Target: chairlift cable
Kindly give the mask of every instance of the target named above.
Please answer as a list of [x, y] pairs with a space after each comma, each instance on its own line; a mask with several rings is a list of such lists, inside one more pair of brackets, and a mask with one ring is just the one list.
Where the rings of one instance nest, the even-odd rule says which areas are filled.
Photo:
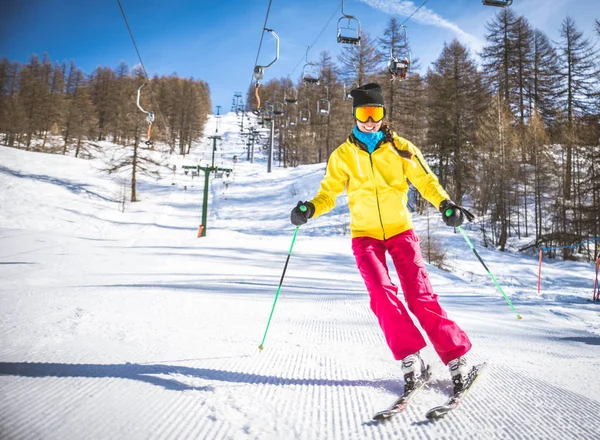
[[[312, 43], [308, 48], [309, 50], [314, 46], [325, 30], [329, 25], [333, 19], [337, 14], [341, 6], [338, 6], [332, 15], [323, 28]], [[290, 77], [302, 62], [305, 58], [303, 55], [294, 68], [287, 76]]]
[[263, 40], [264, 38], [264, 34], [267, 27], [267, 23], [269, 15], [272, 2], [272, 0], [270, 0], [269, 3], [262, 31], [258, 49], [256, 58], [255, 63], [255, 65], [257, 65]]
[[412, 16], [422, 8], [429, 0], [425, 0], [408, 18], [399, 26], [402, 26], [407, 23], [406, 22], [412, 18]]
[[[124, 20], [132, 41], [139, 60], [145, 77], [148, 83], [150, 81], [142, 59], [130, 27], [120, 0], [117, 0], [120, 9]], [[154, 104], [156, 107], [169, 137], [169, 128], [163, 115], [159, 108], [158, 103], [155, 97], [152, 87], [149, 87]]]
[[[272, 3], [272, 0], [270, 0], [265, 17], [265, 19], [262, 30], [256, 57], [254, 65], [253, 74], [250, 81], [250, 88], [252, 85], [252, 83], [255, 78], [255, 74], [258, 64], [258, 62], [263, 41], [265, 32], [267, 30], [267, 24], [269, 16]], [[258, 89], [259, 85], [259, 81], [257, 79], [255, 86], [255, 96], [258, 104], [256, 112], [260, 111], [260, 99]]]

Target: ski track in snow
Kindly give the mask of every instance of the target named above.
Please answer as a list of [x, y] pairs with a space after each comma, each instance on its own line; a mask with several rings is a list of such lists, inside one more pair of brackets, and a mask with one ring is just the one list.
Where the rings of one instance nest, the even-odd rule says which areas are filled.
[[[236, 154], [241, 158], [226, 190], [222, 180], [212, 179], [208, 236], [198, 241], [195, 236], [200, 217], [201, 184], [185, 174], [167, 175], [158, 183], [140, 181], [141, 202], [120, 214], [111, 198], [116, 190], [85, 161], [0, 148], [6, 163], [0, 170], [1, 204], [10, 211], [0, 218], [0, 439], [8, 439], [429, 439], [600, 439], [600, 328], [597, 307], [574, 294], [580, 290], [587, 296], [586, 266], [547, 265], [544, 295], [535, 294], [536, 260], [482, 249], [481, 253], [507, 285], [523, 321], [517, 321], [501, 296], [465, 249], [457, 266], [469, 272], [449, 273], [430, 267], [431, 280], [443, 306], [466, 330], [474, 343], [470, 361], [491, 363], [460, 406], [443, 420], [431, 423], [423, 417], [430, 407], [443, 403], [452, 386], [446, 369], [429, 346], [422, 353], [432, 368], [433, 380], [416, 396], [405, 412], [384, 423], [373, 423], [370, 416], [393, 401], [402, 390], [401, 367], [391, 357], [374, 318], [342, 225], [347, 214], [341, 210], [300, 230], [262, 352], [258, 350], [291, 241], [288, 209], [311, 195], [323, 174], [322, 164], [264, 174], [264, 160], [249, 165], [235, 140], [236, 115], [228, 114], [220, 123], [232, 145], [223, 147], [220, 160]], [[460, 238], [447, 232], [448, 244], [465, 247]], [[215, 118], [209, 119], [206, 132], [214, 130]], [[212, 144], [204, 139], [200, 147], [210, 151]], [[26, 194], [27, 203], [15, 195], [16, 191]]]

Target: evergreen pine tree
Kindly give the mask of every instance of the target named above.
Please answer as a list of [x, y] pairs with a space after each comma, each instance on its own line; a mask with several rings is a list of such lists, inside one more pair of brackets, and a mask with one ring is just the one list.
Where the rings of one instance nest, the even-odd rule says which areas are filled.
[[582, 32], [577, 29], [573, 20], [568, 17], [562, 22], [561, 33], [561, 40], [559, 45], [560, 67], [560, 87], [558, 91], [558, 101], [566, 111], [566, 127], [564, 127], [565, 154], [564, 185], [564, 198], [568, 201], [571, 197], [573, 182], [572, 178], [573, 166], [573, 144], [576, 143], [575, 124], [577, 118], [591, 113], [593, 107], [591, 98], [594, 94], [595, 78], [596, 73], [595, 58], [597, 54], [589, 40], [584, 38]]
[[468, 165], [475, 161], [474, 153], [476, 122], [486, 103], [486, 94], [482, 85], [482, 79], [469, 52], [458, 40], [454, 40], [449, 45], [445, 45], [441, 55], [433, 64], [433, 69], [428, 72], [428, 120], [429, 124], [428, 139], [430, 145], [436, 145], [439, 167], [439, 175], [441, 184], [450, 188], [456, 201], [460, 203], [466, 189], [474, 183], [473, 167]]

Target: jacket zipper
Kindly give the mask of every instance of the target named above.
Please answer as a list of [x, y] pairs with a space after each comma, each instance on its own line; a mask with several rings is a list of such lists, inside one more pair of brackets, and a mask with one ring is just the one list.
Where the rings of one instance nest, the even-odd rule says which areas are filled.
[[425, 167], [418, 156], [418, 155], [414, 154], [416, 155], [414, 155], [421, 166], [423, 170], [426, 174], [429, 174], [428, 170]]
[[384, 227], [381, 215], [378, 193], [377, 185], [375, 180], [373, 162], [372, 156], [373, 155], [369, 154], [372, 176], [373, 177], [376, 196], [377, 208], [381, 226], [383, 234], [383, 240], [386, 240], [386, 236]]

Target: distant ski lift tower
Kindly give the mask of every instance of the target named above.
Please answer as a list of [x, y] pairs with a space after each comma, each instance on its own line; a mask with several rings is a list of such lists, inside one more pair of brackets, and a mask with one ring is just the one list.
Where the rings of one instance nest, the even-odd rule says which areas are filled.
[[[361, 28], [359, 20], [352, 16], [344, 13], [344, 0], [342, 0], [342, 17], [338, 20], [337, 31], [337, 42], [343, 44], [360, 45], [361, 38], [360, 36]], [[347, 20], [346, 26], [342, 26], [342, 22]]]
[[232, 102], [232, 107], [231, 111], [237, 113], [239, 108], [242, 95], [241, 92], [234, 92], [234, 96]]

